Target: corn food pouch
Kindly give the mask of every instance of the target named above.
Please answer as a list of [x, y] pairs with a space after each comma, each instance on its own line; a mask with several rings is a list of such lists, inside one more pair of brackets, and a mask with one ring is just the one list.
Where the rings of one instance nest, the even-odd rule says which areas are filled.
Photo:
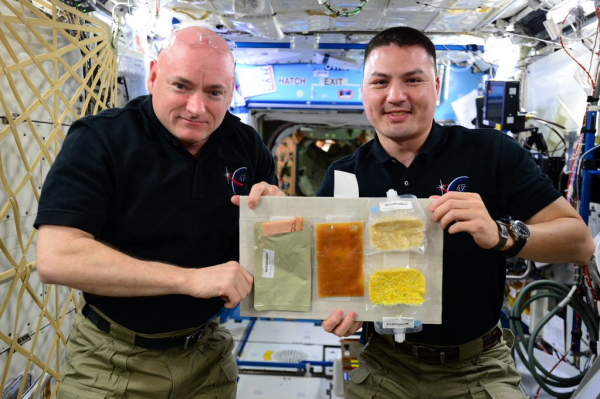
[[369, 282], [369, 291], [371, 302], [375, 305], [382, 305], [389, 306], [402, 304], [411, 305], [422, 305], [425, 299], [426, 287], [425, 277], [419, 270], [412, 268], [391, 268], [389, 269], [381, 269], [372, 273]]

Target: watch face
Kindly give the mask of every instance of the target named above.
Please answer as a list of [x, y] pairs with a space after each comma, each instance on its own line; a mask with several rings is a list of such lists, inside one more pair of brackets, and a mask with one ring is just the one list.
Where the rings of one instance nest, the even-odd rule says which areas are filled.
[[516, 220], [511, 223], [511, 227], [512, 227], [514, 233], [521, 239], [528, 239], [530, 235], [530, 232], [526, 224], [520, 221]]

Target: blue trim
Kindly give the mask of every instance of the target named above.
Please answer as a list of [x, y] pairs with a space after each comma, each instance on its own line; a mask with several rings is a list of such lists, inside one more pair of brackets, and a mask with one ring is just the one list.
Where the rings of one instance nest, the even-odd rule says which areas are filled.
[[[292, 104], [305, 105], [328, 105], [359, 106], [363, 108], [363, 102], [355, 102], [333, 101], [307, 101], [305, 100], [303, 101], [287, 100], [280, 103], [283, 104], [289, 104], [294, 105]], [[247, 103], [258, 104], [269, 104], [275, 102], [275, 100], [258, 100], [250, 98]]]
[[[286, 42], [236, 42], [237, 48], [283, 48], [287, 49], [291, 48], [290, 43]], [[319, 43], [319, 49], [344, 50], [365, 50], [368, 44], [348, 43]], [[435, 45], [435, 49], [441, 51], [445, 50], [454, 51], [477, 51], [484, 52], [484, 46], [472, 45]]]
[[243, 352], [247, 343], [249, 337], [253, 329], [256, 322], [256, 318], [254, 318], [250, 320], [250, 321], [243, 338], [239, 349], [237, 353], [236, 357], [239, 358]]
[[248, 108], [253, 109], [285, 109], [289, 110], [293, 109], [304, 110], [308, 109], [329, 110], [341, 111], [346, 110], [359, 113], [364, 113], [364, 107], [362, 102], [312, 101], [296, 101], [290, 100], [286, 101], [266, 100], [257, 100], [250, 98], [247, 103]]
[[[580, 208], [580, 215], [585, 223], [589, 225], [589, 210], [591, 194], [591, 187], [592, 183], [591, 178], [593, 177], [590, 170], [582, 169], [581, 195]], [[585, 137], [585, 150], [592, 149], [595, 145], [595, 140], [597, 117], [597, 111], [590, 111], [587, 116], [586, 120]], [[581, 162], [585, 162], [585, 160], [590, 160], [594, 158], [594, 153], [593, 151], [585, 155], [585, 157], [579, 161]]]
[[308, 361], [304, 360], [298, 363], [284, 363], [280, 362], [260, 361], [248, 361], [238, 360], [237, 362], [238, 366], [255, 367], [278, 368], [283, 368], [306, 369], [307, 365], [316, 366], [329, 367], [333, 367], [333, 362], [327, 361]]
[[290, 48], [290, 44], [288, 43], [281, 43], [275, 42], [271, 43], [267, 42], [235, 42], [237, 48]]
[[[293, 105], [289, 105], [285, 103], [282, 103], [275, 105], [276, 104], [264, 106], [253, 104], [251, 108], [252, 110], [269, 109], [297, 110], [308, 110], [329, 111], [340, 111], [340, 109], [336, 107], [331, 106], [325, 107], [294, 107]], [[349, 110], [362, 111], [362, 108], [353, 108]]]

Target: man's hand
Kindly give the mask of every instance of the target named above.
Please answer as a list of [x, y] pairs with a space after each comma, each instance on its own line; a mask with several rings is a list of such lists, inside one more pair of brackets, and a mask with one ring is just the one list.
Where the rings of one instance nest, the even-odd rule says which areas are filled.
[[237, 262], [233, 261], [226, 262], [228, 263], [197, 269], [189, 269], [190, 275], [186, 285], [186, 289], [184, 293], [199, 298], [204, 298], [221, 297], [225, 302], [225, 308], [234, 308], [238, 303], [249, 295], [252, 289], [253, 280], [253, 276]]
[[449, 192], [441, 196], [435, 196], [429, 197], [435, 201], [430, 205], [433, 221], [439, 222], [442, 229], [448, 229], [448, 233], [453, 234], [461, 232], [465, 232], [470, 234], [481, 248], [488, 249], [494, 247], [499, 241], [499, 236], [498, 227], [496, 223], [491, 217], [484, 204], [479, 194], [475, 193], [455, 192]]
[[354, 334], [356, 331], [362, 327], [363, 323], [362, 321], [359, 322], [355, 320], [358, 315], [354, 312], [349, 312], [344, 320], [342, 310], [336, 310], [329, 319], [323, 321], [322, 325], [324, 330], [327, 332], [332, 333], [340, 337], [347, 337]]
[[[263, 181], [252, 186], [249, 196], [248, 201], [248, 205], [250, 209], [254, 209], [258, 204], [261, 196], [285, 196], [285, 194], [280, 190], [278, 186], [272, 185], [267, 183]], [[232, 203], [238, 206], [240, 205], [240, 196], [236, 195], [231, 198]]]

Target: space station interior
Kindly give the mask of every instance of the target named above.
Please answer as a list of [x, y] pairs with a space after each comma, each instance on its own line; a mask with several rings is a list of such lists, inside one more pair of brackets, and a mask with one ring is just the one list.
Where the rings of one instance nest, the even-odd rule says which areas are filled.
[[[82, 117], [120, 106], [148, 93], [150, 66], [173, 31], [195, 25], [208, 28], [228, 42], [235, 60], [235, 89], [228, 111], [256, 130], [272, 156], [278, 186], [295, 209], [305, 211], [305, 223], [317, 224], [320, 218], [313, 201], [332, 163], [353, 154], [378, 135], [363, 106], [364, 57], [368, 42], [379, 32], [397, 26], [412, 27], [426, 34], [435, 46], [437, 61], [435, 67], [440, 84], [434, 118], [438, 125], [500, 130], [528, 151], [537, 166], [586, 223], [596, 244], [595, 256], [586, 264], [536, 262], [515, 257], [506, 258], [505, 296], [500, 322], [517, 337], [512, 355], [521, 376], [520, 389], [525, 398], [600, 398], [600, 364], [598, 357], [600, 270], [595, 260], [600, 254], [600, 178], [598, 126], [600, 59], [600, 2], [587, 0], [30, 0], [0, 0], [0, 386], [2, 399], [58, 397], [67, 340], [83, 304], [79, 289], [43, 283], [37, 271], [36, 246], [39, 232], [34, 228], [42, 187], [72, 124]], [[232, 333], [238, 372], [237, 398], [343, 398], [364, 343], [359, 331], [343, 338], [323, 330], [330, 306], [313, 295], [309, 313], [260, 311], [254, 292], [237, 307], [221, 312], [221, 325]], [[256, 212], [240, 210], [240, 263], [253, 274], [255, 244], [251, 236], [261, 208]], [[441, 276], [441, 230], [431, 232], [424, 257], [430, 261], [428, 283]], [[439, 305], [427, 307], [422, 328], [441, 323], [442, 300]], [[315, 244], [308, 246], [308, 271], [315, 256]], [[272, 208], [284, 215], [291, 210], [275, 201]], [[229, 173], [222, 178], [239, 185]]]

